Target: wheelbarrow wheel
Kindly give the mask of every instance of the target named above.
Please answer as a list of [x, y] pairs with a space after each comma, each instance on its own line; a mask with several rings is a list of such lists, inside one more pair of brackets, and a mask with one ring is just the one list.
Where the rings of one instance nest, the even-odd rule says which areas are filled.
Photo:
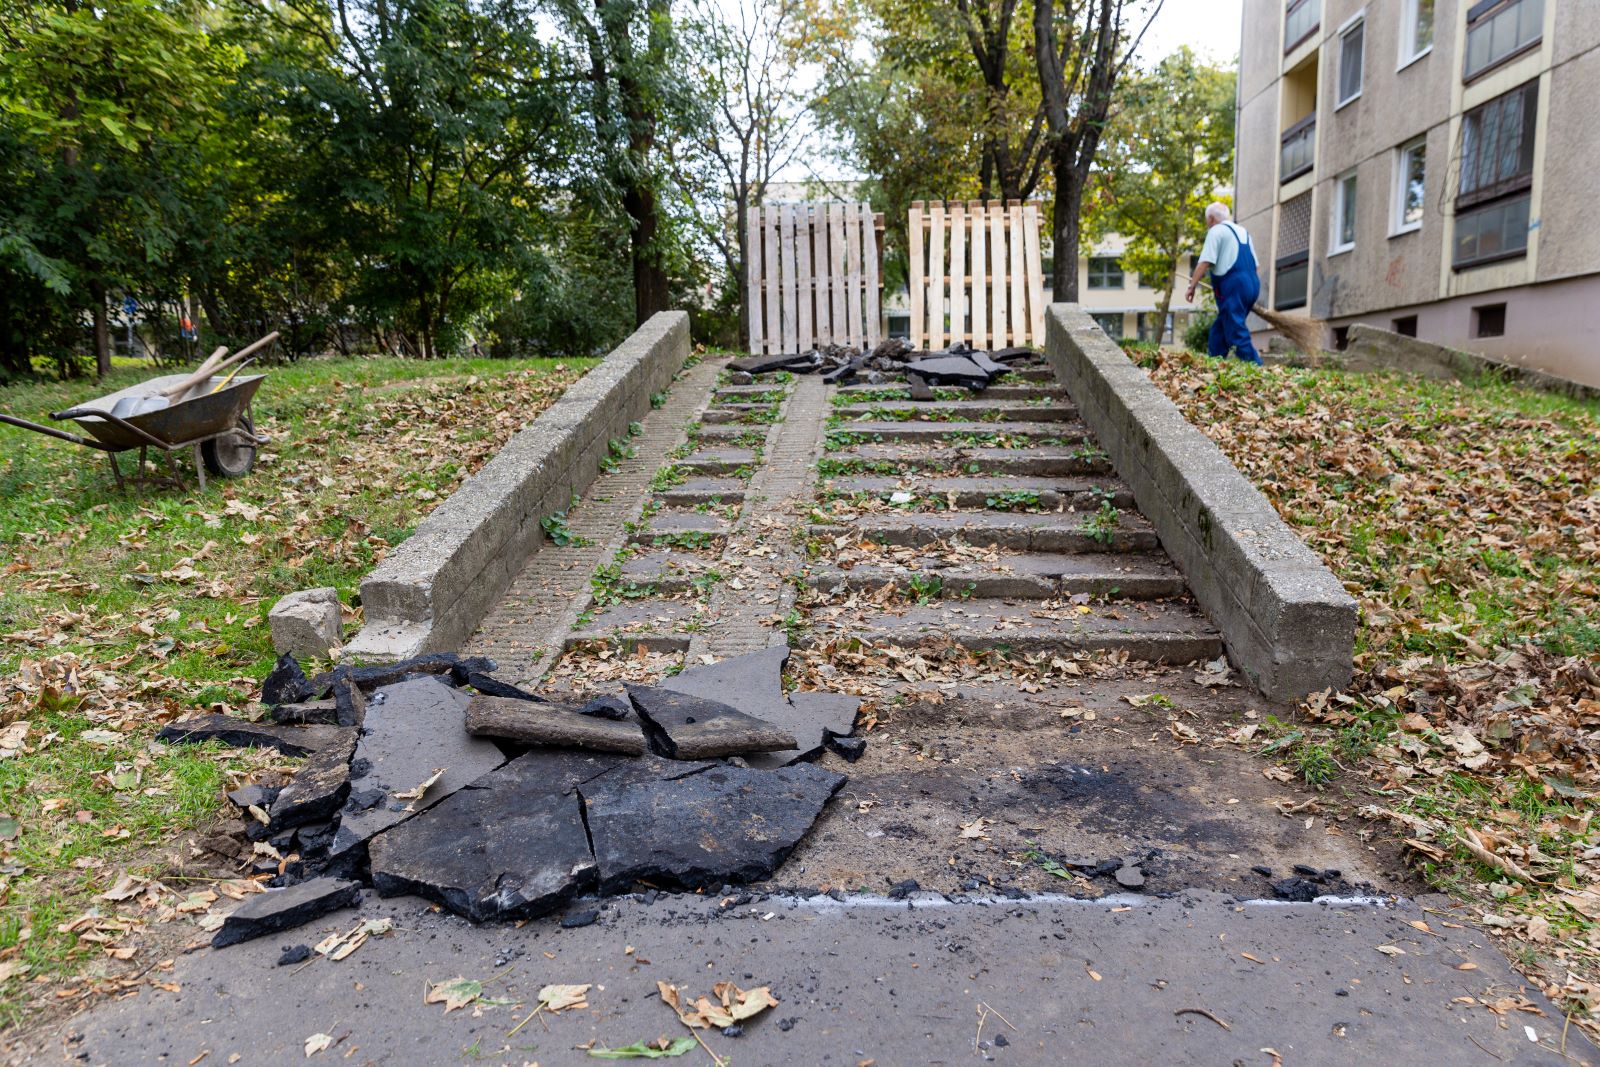
[[224, 434], [201, 444], [201, 455], [207, 472], [215, 476], [227, 478], [237, 478], [246, 475], [253, 469], [257, 451], [252, 419], [249, 414], [241, 414], [235, 431]]

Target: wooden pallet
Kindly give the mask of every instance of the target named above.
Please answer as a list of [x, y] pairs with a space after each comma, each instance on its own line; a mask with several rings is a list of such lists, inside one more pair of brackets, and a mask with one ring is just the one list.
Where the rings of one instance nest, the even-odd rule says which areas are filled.
[[957, 341], [966, 341], [979, 350], [1014, 346], [1043, 347], [1045, 302], [1042, 271], [1039, 203], [1015, 201], [1004, 202], [912, 202], [908, 222], [910, 273], [910, 341], [917, 348], [939, 349]]
[[880, 298], [883, 218], [864, 203], [786, 203], [749, 208], [749, 245], [746, 265], [749, 296], [749, 349], [752, 354], [795, 354], [830, 344], [847, 344], [871, 350], [882, 339]]

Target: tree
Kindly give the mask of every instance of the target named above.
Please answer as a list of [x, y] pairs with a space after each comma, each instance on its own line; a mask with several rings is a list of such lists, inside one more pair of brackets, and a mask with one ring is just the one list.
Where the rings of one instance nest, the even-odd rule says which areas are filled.
[[[0, 311], [7, 325], [0, 333], [0, 356], [9, 372], [28, 371], [32, 336], [40, 338], [63, 361], [76, 317], [86, 312], [92, 317], [97, 369], [103, 376], [111, 367], [106, 299], [113, 289], [148, 291], [164, 281], [168, 262], [185, 254], [197, 207], [190, 175], [199, 164], [198, 149], [239, 56], [207, 33], [207, 8], [168, 0], [16, 0], [0, 8], [0, 109], [6, 116], [4, 196], [0, 196]], [[39, 316], [64, 315], [68, 321], [48, 327]]]
[[1234, 129], [1235, 77], [1233, 71], [1201, 62], [1187, 46], [1160, 61], [1149, 73], [1128, 77], [1118, 90], [1119, 110], [1112, 120], [1096, 165], [1101, 209], [1089, 214], [1091, 230], [1115, 230], [1127, 240], [1122, 267], [1135, 271], [1159, 293], [1156, 322], [1164, 322], [1176, 282], [1174, 270], [1185, 251], [1197, 251], [1205, 236], [1203, 208], [1231, 178]]
[[[808, 35], [802, 23], [805, 9], [800, 0], [777, 0], [773, 3], [737, 0], [737, 18], [729, 18], [720, 4], [705, 3], [698, 23], [699, 43], [714, 105], [714, 122], [703, 130], [697, 148], [727, 192], [727, 200], [714, 193], [700, 214], [706, 238], [721, 256], [731, 285], [737, 294], [740, 339], [749, 337], [747, 264], [750, 245], [748, 209], [763, 203], [769, 182], [794, 159], [807, 125], [796, 52]], [[731, 235], [723, 207], [730, 200], [733, 214]]]
[[[1074, 302], [1078, 299], [1077, 252], [1080, 242], [1080, 214], [1087, 183], [1112, 105], [1115, 87], [1137, 49], [1138, 42], [1160, 8], [1162, 0], [1033, 0], [1034, 52], [1047, 133], [1046, 146], [1054, 189], [1052, 221], [1054, 299]], [[1146, 5], [1151, 9], [1137, 33], [1130, 32], [1134, 18]]]

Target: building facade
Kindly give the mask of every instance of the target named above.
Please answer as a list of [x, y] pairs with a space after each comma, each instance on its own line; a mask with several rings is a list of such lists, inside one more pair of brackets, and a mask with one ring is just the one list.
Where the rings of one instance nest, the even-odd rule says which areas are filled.
[[1263, 300], [1281, 311], [1301, 310], [1330, 324], [1330, 346], [1341, 347], [1346, 329], [1360, 322], [1600, 385], [1600, 225], [1596, 225], [1593, 177], [1600, 157], [1600, 2], [1583, 0], [1245, 0], [1241, 43], [1235, 184], [1236, 217], [1258, 240]]
[[[1121, 263], [1123, 239], [1111, 233], [1095, 247], [1093, 253], [1078, 258], [1078, 301], [1113, 339], [1130, 338], [1149, 341], [1174, 342], [1180, 339], [1195, 306], [1184, 301], [1184, 283], [1176, 282], [1165, 323], [1158, 323], [1156, 314], [1160, 293], [1151, 283], [1160, 279], [1144, 279], [1135, 272], [1124, 270]], [[1050, 270], [1046, 268], [1046, 288], [1050, 287]]]

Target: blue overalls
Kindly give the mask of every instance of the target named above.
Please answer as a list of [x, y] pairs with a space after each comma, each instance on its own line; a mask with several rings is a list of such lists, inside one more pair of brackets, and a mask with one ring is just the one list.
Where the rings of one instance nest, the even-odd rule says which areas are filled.
[[1239, 359], [1259, 365], [1263, 362], [1253, 346], [1245, 319], [1261, 293], [1257, 262], [1251, 247], [1233, 223], [1225, 223], [1235, 237], [1239, 247], [1236, 258], [1228, 272], [1218, 274], [1213, 266], [1212, 274], [1214, 294], [1217, 306], [1217, 315], [1209, 333], [1208, 354], [1215, 357], [1226, 357], [1230, 349], [1234, 349]]

